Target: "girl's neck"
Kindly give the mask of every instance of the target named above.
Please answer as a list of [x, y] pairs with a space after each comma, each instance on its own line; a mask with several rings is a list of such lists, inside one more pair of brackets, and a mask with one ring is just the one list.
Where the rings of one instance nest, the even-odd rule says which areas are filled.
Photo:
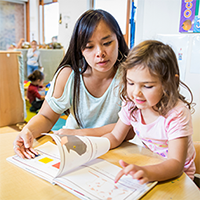
[[[93, 96], [97, 98], [101, 97], [106, 91], [109, 87], [112, 81], [114, 76], [115, 76], [116, 70], [114, 67], [112, 69], [106, 72], [100, 72], [96, 70], [91, 69], [93, 68], [88, 68], [86, 72], [83, 75], [83, 81], [86, 88], [89, 93]], [[97, 89], [98, 87], [98, 91]]]
[[91, 68], [92, 67], [88, 67], [87, 71], [83, 74], [83, 76], [93, 78], [99, 81], [101, 81], [107, 79], [113, 78], [115, 75], [117, 68], [113, 67], [113, 68], [106, 72], [100, 72], [96, 70]]
[[157, 120], [160, 115], [159, 113], [152, 109], [143, 109], [142, 111], [141, 109], [141, 113], [142, 123], [144, 124], [148, 124], [152, 123]]

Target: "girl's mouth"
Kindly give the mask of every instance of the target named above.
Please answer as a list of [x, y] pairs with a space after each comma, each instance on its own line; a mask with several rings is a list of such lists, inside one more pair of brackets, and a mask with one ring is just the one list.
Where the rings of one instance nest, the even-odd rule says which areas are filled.
[[97, 64], [102, 66], [107, 64], [109, 62], [107, 61], [103, 61], [101, 62], [97, 62], [99, 63]]
[[146, 100], [143, 100], [135, 99], [135, 102], [139, 104], [142, 104], [146, 102]]

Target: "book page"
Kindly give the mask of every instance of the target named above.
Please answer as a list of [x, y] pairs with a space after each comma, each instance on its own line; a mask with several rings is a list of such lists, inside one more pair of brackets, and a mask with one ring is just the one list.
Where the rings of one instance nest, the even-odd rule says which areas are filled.
[[54, 179], [56, 183], [73, 194], [82, 199], [102, 199], [117, 200], [128, 199], [126, 200], [138, 199], [154, 186], [157, 182], [146, 184], [140, 185], [138, 181], [134, 179], [129, 175], [128, 176], [124, 176], [120, 179], [118, 183], [115, 184], [114, 181], [115, 177], [121, 168], [108, 162], [100, 159], [96, 159], [84, 165], [83, 165], [70, 173], [62, 177]]
[[108, 139], [103, 137], [82, 136], [68, 135], [59, 135], [47, 134], [53, 138], [58, 146], [60, 154], [61, 161], [60, 168], [59, 172], [57, 176], [62, 176], [72, 170], [73, 170], [78, 167], [104, 154], [108, 151], [110, 147], [110, 143]]
[[55, 178], [58, 173], [60, 164], [60, 157], [58, 149], [58, 147], [54, 144], [50, 142], [48, 142], [36, 148], [37, 152], [38, 150], [39, 155], [32, 159], [23, 159], [21, 158], [17, 155], [7, 158], [7, 160], [31, 173], [52, 183], [54, 178]]
[[[70, 192], [78, 197], [82, 199], [110, 199], [108, 200], [126, 199], [128, 200], [137, 199], [143, 195], [154, 186], [157, 182], [141, 185], [139, 184], [137, 180], [133, 179], [130, 175], [124, 176], [115, 184], [114, 181], [115, 177], [121, 168], [106, 161], [101, 159], [93, 159], [104, 151], [105, 151], [105, 148], [101, 148], [102, 150], [98, 152], [98, 145], [104, 145], [108, 148], [109, 145], [107, 140], [99, 140], [104, 143], [98, 141], [94, 142], [96, 138], [92, 141], [85, 138], [83, 138], [87, 140], [82, 140], [84, 144], [90, 146], [85, 149], [83, 154], [81, 154], [82, 150], [77, 152], [69, 149], [71, 147], [63, 145], [61, 142], [59, 146], [48, 142], [36, 148], [39, 153], [40, 154], [33, 159], [23, 159], [16, 155], [11, 157], [7, 158], [7, 160], [22, 168], [35, 175], [52, 183], [57, 184]], [[75, 166], [70, 172], [62, 176], [58, 176], [60, 168], [62, 162], [59, 154], [60, 150], [67, 152], [70, 151], [70, 156], [66, 153], [65, 158], [66, 159], [65, 164], [70, 167]], [[80, 157], [89, 150], [93, 153], [89, 153], [84, 157]], [[81, 164], [79, 163], [83, 162], [85, 163], [77, 168], [77, 163]], [[86, 161], [92, 159], [94, 160], [88, 162]], [[80, 158], [81, 162], [76, 160]], [[68, 149], [64, 150], [63, 146]], [[70, 157], [71, 156], [74, 156], [74, 158]], [[107, 143], [107, 147], [105, 144]]]

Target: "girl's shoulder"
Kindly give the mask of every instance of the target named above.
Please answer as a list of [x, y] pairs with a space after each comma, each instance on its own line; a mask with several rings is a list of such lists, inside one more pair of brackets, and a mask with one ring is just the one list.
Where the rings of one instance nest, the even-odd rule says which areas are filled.
[[185, 136], [188, 136], [193, 134], [192, 124], [192, 120], [191, 113], [189, 109], [186, 105], [185, 103], [184, 103], [180, 100], [173, 109], [169, 111], [168, 115], [169, 116], [164, 119], [164, 123], [165, 129], [168, 134], [168, 136], [169, 140]]
[[65, 67], [61, 67], [56, 73], [54, 77], [54, 79], [52, 83], [54, 86], [54, 92], [53, 96], [57, 98], [61, 96], [63, 93], [66, 83], [67, 83], [70, 76], [73, 72], [73, 71], [70, 66], [63, 66]]
[[72, 71], [73, 71], [70, 66], [64, 66], [62, 67], [57, 71], [55, 75], [56, 79], [62, 79], [65, 83], [67, 81]]
[[168, 113], [168, 115], [174, 113], [186, 112], [190, 112], [189, 108], [187, 106], [183, 101], [179, 100], [178, 100], [177, 104], [174, 106], [175, 107], [171, 109]]
[[191, 117], [191, 112], [185, 103], [180, 100], [179, 100], [173, 109], [171, 109], [168, 113], [166, 117], [167, 121], [168, 121], [181, 120], [179, 121], [185, 120], [187, 119], [188, 121]]

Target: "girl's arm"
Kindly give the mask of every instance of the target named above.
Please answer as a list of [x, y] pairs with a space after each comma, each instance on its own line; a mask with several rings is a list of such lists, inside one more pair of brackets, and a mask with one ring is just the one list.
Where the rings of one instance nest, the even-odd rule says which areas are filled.
[[172, 140], [170, 140], [168, 146], [168, 158], [164, 162], [155, 165], [139, 166], [132, 164], [128, 164], [122, 161], [120, 161], [120, 163], [123, 168], [118, 174], [116, 177], [115, 182], [116, 182], [124, 175], [130, 174], [134, 179], [138, 179], [139, 180], [141, 184], [151, 181], [162, 181], [170, 179], [181, 175], [183, 171], [185, 161], [187, 152], [188, 142], [188, 137], [183, 137]]
[[[65, 134], [69, 135], [73, 135], [90, 136], [95, 136], [100, 137], [105, 135], [106, 134], [111, 132], [114, 128], [116, 124], [117, 123], [112, 123], [114, 124], [109, 124], [101, 127], [95, 128], [76, 129], [61, 129], [55, 132], [55, 134], [65, 135]], [[125, 140], [129, 140], [134, 138], [135, 134], [132, 128], [131, 127], [127, 135], [126, 136]]]
[[133, 130], [131, 125], [127, 125], [125, 124], [119, 119], [114, 128], [112, 131], [113, 132], [108, 133], [104, 135], [103, 136], [103, 137], [107, 137], [109, 139], [110, 143], [110, 149], [114, 148], [120, 145], [129, 134], [130, 133], [132, 132], [134, 134]]
[[[27, 158], [34, 157], [35, 151], [32, 149], [33, 139], [38, 137], [41, 136], [41, 133], [45, 133], [51, 130], [51, 129], [56, 122], [60, 116], [60, 114], [55, 113], [50, 107], [48, 103], [45, 100], [38, 114], [34, 116], [22, 130], [16, 138], [14, 142], [14, 149], [17, 154], [22, 158], [27, 157]], [[63, 68], [57, 78], [54, 90], [54, 94], [52, 95], [56, 98], [58, 98], [62, 95], [64, 88], [65, 84], [71, 72], [71, 68]]]
[[37, 153], [32, 147], [34, 138], [41, 136], [41, 133], [45, 133], [49, 132], [58, 119], [60, 115], [56, 113], [53, 112], [46, 101], [45, 100], [38, 114], [33, 117], [17, 136], [13, 144], [14, 146], [15, 153], [21, 157], [22, 158], [34, 158]]

